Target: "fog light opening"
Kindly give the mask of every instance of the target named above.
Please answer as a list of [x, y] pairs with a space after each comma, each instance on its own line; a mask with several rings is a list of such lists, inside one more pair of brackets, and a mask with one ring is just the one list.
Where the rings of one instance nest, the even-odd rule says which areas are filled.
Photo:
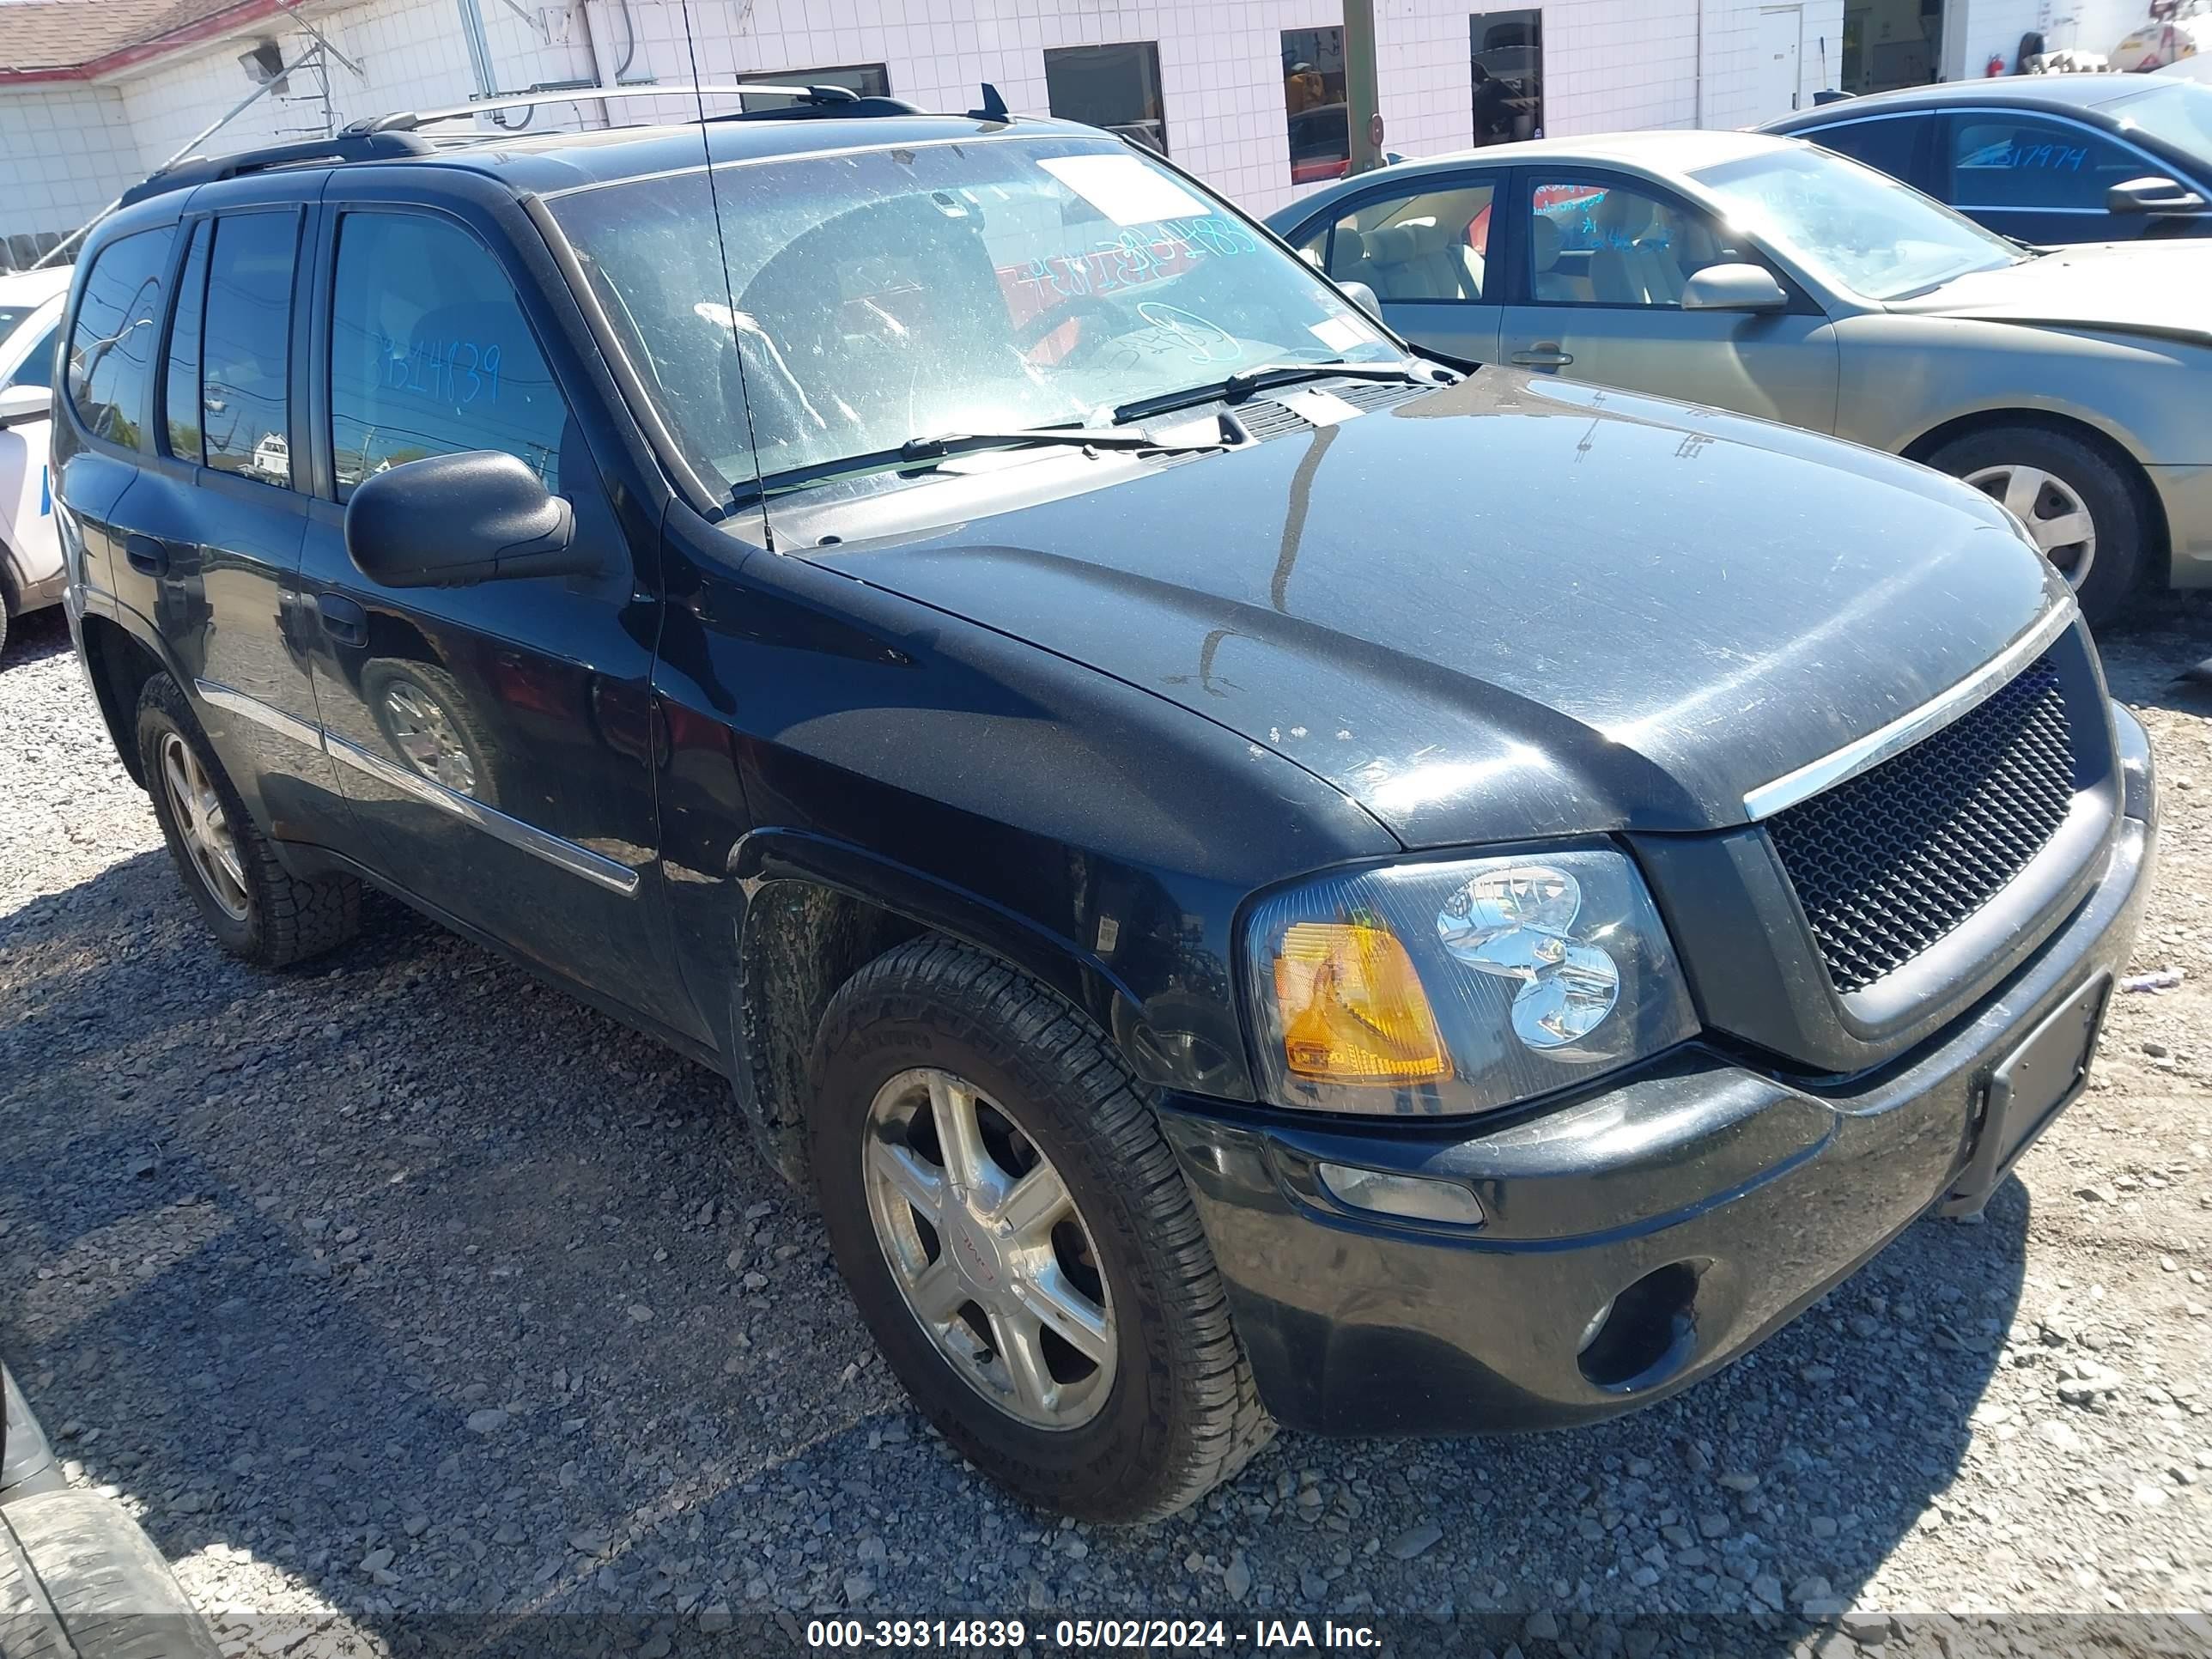
[[1656, 1384], [1682, 1367], [1695, 1347], [1695, 1303], [1699, 1279], [1696, 1265], [1679, 1261], [1657, 1269], [1636, 1280], [1597, 1310], [1583, 1330], [1577, 1352], [1577, 1364], [1584, 1377], [1597, 1388], [1625, 1393]]
[[1486, 1219], [1480, 1202], [1472, 1190], [1455, 1182], [1385, 1172], [1323, 1161], [1314, 1165], [1324, 1189], [1345, 1206], [1374, 1213], [1468, 1228], [1480, 1227]]

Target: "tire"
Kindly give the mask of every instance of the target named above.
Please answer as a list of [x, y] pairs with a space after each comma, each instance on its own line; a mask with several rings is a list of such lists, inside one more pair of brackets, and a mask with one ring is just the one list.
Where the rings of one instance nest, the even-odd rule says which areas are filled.
[[162, 1556], [120, 1504], [90, 1492], [73, 1490], [39, 1495], [0, 1506], [0, 1659], [220, 1659], [221, 1650], [206, 1624], [185, 1596]]
[[1928, 458], [1929, 464], [2006, 500], [2006, 483], [2018, 468], [2047, 474], [2056, 488], [2039, 491], [2023, 518], [2034, 519], [2065, 511], [2069, 494], [2086, 510], [2094, 529], [2094, 550], [2086, 576], [2076, 578], [2066, 557], [2070, 544], [2047, 549], [2075, 587], [2082, 611], [2094, 625], [2110, 620], [2124, 605], [2140, 583], [2146, 562], [2144, 507], [2134, 480], [2121, 464], [2091, 442], [2053, 428], [2024, 424], [1984, 428], [1948, 443]]
[[453, 677], [434, 664], [381, 658], [367, 663], [362, 674], [362, 693], [397, 763], [406, 765], [432, 781], [490, 806], [498, 805], [498, 792], [489, 759], [495, 748], [471, 711], [468, 698]]
[[[878, 1343], [917, 1406], [976, 1467], [1030, 1503], [1082, 1520], [1134, 1523], [1172, 1515], [1236, 1474], [1273, 1433], [1229, 1314], [1224, 1289], [1182, 1174], [1137, 1084], [1099, 1029], [1052, 992], [974, 950], [939, 939], [903, 944], [865, 967], [832, 999], [816, 1038], [806, 1141], [817, 1195], [836, 1261]], [[1069, 1223], [1082, 1247], [1066, 1277], [1086, 1276], [1107, 1316], [1097, 1365], [1062, 1341], [1040, 1344], [1084, 1376], [1049, 1391], [1083, 1401], [1084, 1419], [1041, 1427], [987, 1395], [925, 1326], [892, 1263], [901, 1250], [872, 1209], [871, 1146], [881, 1137], [880, 1103], [916, 1073], [953, 1073], [978, 1090], [977, 1121], [992, 1121], [1017, 1161], [1024, 1147], [1058, 1173], [1073, 1211], [1049, 1236], [1062, 1252]], [[950, 1221], [930, 1266], [974, 1246], [967, 1222]], [[973, 1322], [982, 1305], [971, 1301], [958, 1320]]]
[[[156, 673], [146, 684], [139, 697], [136, 732], [143, 776], [180, 878], [223, 950], [244, 960], [263, 967], [282, 967], [320, 955], [352, 939], [359, 928], [360, 884], [349, 875], [304, 880], [289, 875], [242, 802], [173, 678]], [[229, 841], [230, 859], [204, 868], [193, 848], [196, 842], [165, 774], [173, 760], [190, 776], [185, 754], [197, 766]]]

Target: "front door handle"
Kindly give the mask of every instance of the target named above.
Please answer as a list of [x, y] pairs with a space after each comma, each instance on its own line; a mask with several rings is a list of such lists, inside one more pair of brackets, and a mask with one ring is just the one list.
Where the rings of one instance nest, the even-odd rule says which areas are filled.
[[167, 574], [170, 564], [170, 551], [167, 544], [156, 538], [139, 533], [131, 533], [125, 537], [125, 548], [127, 562], [133, 569], [149, 576], [159, 577]]
[[318, 595], [315, 602], [324, 630], [340, 644], [354, 647], [366, 646], [368, 638], [368, 616], [363, 605], [334, 592]]
[[1533, 348], [1511, 353], [1510, 362], [1518, 366], [1550, 369], [1572, 365], [1574, 359], [1573, 355], [1560, 349], [1557, 343], [1540, 343]]

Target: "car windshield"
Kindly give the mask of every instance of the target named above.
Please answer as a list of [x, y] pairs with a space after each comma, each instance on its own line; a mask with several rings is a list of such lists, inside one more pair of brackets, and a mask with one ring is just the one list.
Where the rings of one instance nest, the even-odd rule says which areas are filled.
[[2212, 166], [2212, 87], [2174, 80], [2105, 106], [2105, 112], [2148, 137], [2179, 150], [2197, 161]]
[[941, 434], [1108, 422], [1115, 408], [1220, 381], [1243, 368], [1291, 362], [1404, 362], [1388, 337], [1278, 246], [1176, 173], [1127, 146], [1070, 137], [921, 143], [747, 162], [699, 169], [577, 189], [550, 203], [647, 390], [692, 465], [724, 489]]
[[26, 306], [11, 306], [0, 303], [0, 348], [4, 348], [9, 337], [21, 324], [30, 316], [37, 307]]
[[1919, 295], [1962, 276], [2018, 263], [2029, 256], [2018, 246], [1888, 176], [1829, 153], [1796, 147], [1759, 154], [1692, 174], [1720, 199], [1735, 226], [1782, 245], [1820, 276], [1851, 292], [1878, 302]]

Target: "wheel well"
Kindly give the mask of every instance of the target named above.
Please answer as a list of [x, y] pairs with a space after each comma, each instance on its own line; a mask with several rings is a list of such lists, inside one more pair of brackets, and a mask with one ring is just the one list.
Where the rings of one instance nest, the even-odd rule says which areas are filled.
[[2033, 427], [2074, 439], [2098, 451], [2118, 468], [2135, 495], [2146, 533], [2145, 574], [2166, 570], [2170, 550], [2169, 530], [2162, 502], [2142, 466], [2124, 446], [2090, 423], [2066, 416], [2042, 410], [1998, 410], [1981, 411], [1946, 422], [1917, 437], [1901, 452], [1905, 459], [1926, 463], [1946, 445], [1975, 432], [2004, 427]]
[[135, 738], [137, 698], [147, 681], [164, 670], [155, 653], [116, 623], [102, 617], [87, 616], [79, 625], [88, 670], [105, 722], [127, 773], [143, 788], [145, 785]]
[[867, 963], [903, 941], [931, 930], [907, 917], [840, 890], [805, 880], [769, 881], [753, 893], [747, 906], [733, 1017], [743, 1058], [732, 1083], [758, 1144], [781, 1175], [796, 1184], [805, 1180], [804, 1119], [813, 1043], [823, 1017], [837, 991]]

